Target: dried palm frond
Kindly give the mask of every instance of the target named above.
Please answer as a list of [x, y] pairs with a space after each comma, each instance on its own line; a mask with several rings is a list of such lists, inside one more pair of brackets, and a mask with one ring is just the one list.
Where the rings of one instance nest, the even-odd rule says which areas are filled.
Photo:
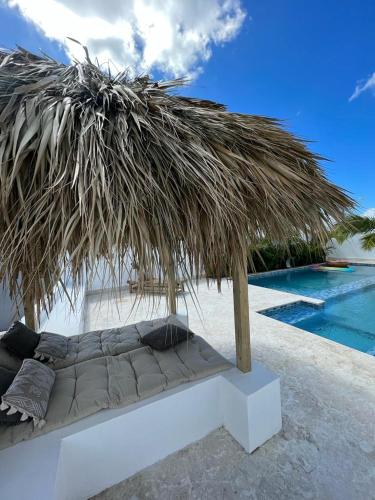
[[125, 72], [114, 77], [104, 73], [89, 60], [67, 66], [46, 57], [36, 56], [23, 49], [12, 51], [0, 51], [0, 276], [7, 279], [15, 295], [21, 278], [23, 294], [30, 290], [40, 308], [49, 310], [53, 299], [53, 290], [58, 281], [64, 286], [71, 282], [75, 290], [86, 273], [94, 272], [99, 258], [103, 258], [120, 284], [125, 261], [130, 252], [137, 264], [140, 276], [163, 275], [180, 266], [184, 278], [190, 279], [206, 269], [217, 271], [217, 276], [261, 236], [283, 242], [297, 232], [319, 237], [327, 234], [331, 220], [341, 220], [346, 209], [352, 207], [352, 200], [336, 186], [328, 182], [318, 164], [320, 158], [308, 150], [304, 143], [283, 129], [275, 119], [228, 112], [224, 106], [210, 101], [178, 96], [172, 91], [184, 81], [155, 82], [146, 77], [129, 80]]

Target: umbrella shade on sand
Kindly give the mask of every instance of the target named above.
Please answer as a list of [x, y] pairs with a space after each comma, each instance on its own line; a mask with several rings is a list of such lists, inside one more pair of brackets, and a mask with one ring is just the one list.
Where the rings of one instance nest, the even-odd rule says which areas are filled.
[[[234, 281], [235, 318], [238, 366], [244, 371], [250, 370], [250, 357], [246, 259], [249, 247], [262, 237], [283, 242], [297, 232], [321, 238], [326, 234], [332, 220], [340, 220], [353, 202], [344, 192], [327, 180], [318, 164], [320, 158], [308, 150], [303, 142], [284, 130], [275, 119], [229, 112], [224, 106], [210, 101], [176, 95], [174, 91], [183, 81], [155, 82], [146, 77], [130, 79], [126, 72], [115, 76], [103, 71], [87, 57], [85, 62], [63, 65], [49, 58], [18, 49], [0, 53], [0, 278], [6, 280], [14, 296], [20, 296], [24, 303], [27, 321], [33, 325], [34, 305], [38, 311], [51, 309], [57, 282], [64, 289], [69, 282], [76, 290], [86, 275], [94, 270], [99, 258], [105, 261], [119, 281], [125, 258], [130, 253], [136, 261], [142, 290], [142, 277], [155, 273], [172, 283], [177, 270], [188, 280], [206, 271], [220, 277], [223, 269], [229, 269]], [[170, 286], [170, 308], [174, 310], [174, 288]]]

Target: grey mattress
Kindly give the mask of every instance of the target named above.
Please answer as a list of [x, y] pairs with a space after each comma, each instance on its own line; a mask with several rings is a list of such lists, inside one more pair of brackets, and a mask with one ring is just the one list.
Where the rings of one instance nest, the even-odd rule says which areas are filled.
[[[169, 321], [173, 321], [174, 315], [168, 317], [145, 321], [125, 326], [102, 330], [92, 331], [69, 337], [68, 338], [68, 352], [65, 358], [46, 363], [51, 368], [55, 370], [63, 368], [92, 359], [107, 356], [116, 356], [143, 347], [140, 339], [144, 335], [148, 333], [153, 326], [159, 326]], [[15, 357], [8, 353], [4, 346], [0, 342], [0, 365], [11, 370], [19, 370], [23, 361]]]
[[67, 425], [106, 408], [117, 408], [126, 406], [184, 383], [204, 378], [233, 366], [200, 337], [196, 337], [165, 351], [156, 351], [147, 346], [116, 356], [100, 357], [79, 363], [56, 371], [56, 378], [46, 416], [46, 425], [41, 429], [35, 429], [32, 421], [9, 427], [0, 426], [0, 450], [24, 440], [30, 439]]
[[153, 326], [159, 326], [170, 321], [174, 321], [175, 316], [172, 315], [167, 317], [145, 321], [121, 327], [103, 330], [93, 331], [74, 336], [68, 338], [68, 355], [63, 359], [58, 359], [51, 363], [47, 363], [52, 369], [57, 370], [63, 368], [88, 360], [106, 356], [116, 356], [144, 346], [140, 340], [142, 336], [148, 333]]
[[[135, 324], [104, 330], [92, 331], [73, 336], [68, 338], [68, 349], [67, 356], [62, 359], [57, 359], [53, 362], [45, 363], [51, 368], [56, 370], [70, 366], [77, 363], [100, 357], [109, 356], [113, 356], [128, 352], [143, 346], [140, 340], [140, 334], [143, 330], [143, 324], [152, 324], [155, 320], [152, 321], [142, 322], [142, 324]], [[0, 366], [11, 370], [18, 371], [22, 364], [22, 360], [10, 354], [0, 341]]]
[[66, 357], [62, 359], [57, 359], [52, 363], [47, 363], [49, 367], [55, 370], [63, 368], [92, 359], [107, 356], [116, 356], [133, 350], [142, 347], [140, 340], [140, 336], [136, 324], [131, 324], [123, 327], [87, 332], [76, 336], [68, 337], [68, 352]]

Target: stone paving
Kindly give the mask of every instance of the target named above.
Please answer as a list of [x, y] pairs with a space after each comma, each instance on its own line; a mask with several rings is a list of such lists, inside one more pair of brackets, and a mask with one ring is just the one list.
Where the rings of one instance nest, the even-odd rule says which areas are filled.
[[[249, 286], [252, 356], [281, 377], [283, 425], [282, 431], [249, 456], [225, 429], [218, 429], [207, 437], [96, 496], [96, 500], [187, 499], [250, 499], [271, 500], [275, 499], [368, 500], [375, 499], [375, 358], [261, 315], [256, 311], [301, 300], [298, 296], [254, 286]], [[180, 312], [188, 305], [190, 327], [230, 360], [235, 361], [233, 310], [231, 284], [224, 283], [221, 295], [213, 287], [208, 290], [204, 281], [196, 293], [200, 308], [194, 308], [192, 296], [187, 294], [178, 301]], [[151, 305], [141, 304], [131, 312], [132, 295], [109, 296], [88, 295], [87, 301], [86, 330], [129, 323], [151, 316]], [[165, 314], [165, 301], [161, 299], [154, 316]]]

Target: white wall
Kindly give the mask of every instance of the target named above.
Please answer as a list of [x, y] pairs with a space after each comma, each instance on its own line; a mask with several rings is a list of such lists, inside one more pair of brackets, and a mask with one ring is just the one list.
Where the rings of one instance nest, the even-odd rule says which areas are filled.
[[[126, 288], [128, 280], [137, 280], [138, 276], [138, 272], [132, 268], [133, 258], [129, 252], [125, 258], [125, 260], [120, 281], [118, 281], [120, 277], [117, 271], [117, 280], [114, 280], [107, 265], [103, 259], [98, 262], [95, 274], [87, 279], [87, 291], [90, 292], [103, 289], [122, 288]], [[180, 266], [177, 270], [176, 277], [182, 279], [183, 275], [182, 269]], [[158, 278], [158, 273], [155, 269], [154, 277]]]
[[[4, 331], [8, 329], [12, 322], [20, 317], [15, 306], [14, 302], [10, 299], [9, 294], [8, 288], [0, 283], [0, 331]], [[23, 311], [20, 311], [21, 316]]]
[[[65, 295], [58, 296], [52, 310], [49, 314], [43, 313], [40, 322], [39, 331], [46, 331], [56, 333], [67, 336], [77, 335], [83, 332], [85, 308], [85, 298], [86, 290], [83, 286], [74, 302], [74, 310], [72, 310], [69, 301]], [[68, 293], [72, 296], [72, 291], [68, 288]]]
[[100, 260], [97, 266], [96, 271], [94, 275], [89, 277], [88, 280], [87, 287], [88, 291], [92, 291], [110, 288], [126, 287], [129, 279], [133, 280], [136, 279], [137, 275], [136, 271], [132, 270], [132, 258], [130, 254], [126, 256], [124, 266], [122, 270], [121, 282], [114, 281], [110, 271], [104, 260]]
[[336, 240], [334, 240], [328, 245], [333, 247], [329, 249], [327, 256], [331, 258], [356, 259], [375, 260], [375, 250], [370, 251], [366, 251], [361, 248], [361, 238], [358, 234], [343, 243], [342, 245], [338, 244]]

